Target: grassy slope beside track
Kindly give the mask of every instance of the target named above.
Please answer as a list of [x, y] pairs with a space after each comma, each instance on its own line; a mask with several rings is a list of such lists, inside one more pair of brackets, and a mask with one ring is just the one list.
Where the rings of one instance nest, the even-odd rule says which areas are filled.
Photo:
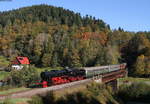
[[9, 98], [5, 100], [1, 100], [0, 103], [1, 104], [29, 104], [27, 102], [31, 99], [29, 98], [17, 98], [9, 99]]
[[0, 80], [2, 80], [9, 76], [10, 72], [0, 71]]
[[21, 87], [19, 88], [13, 88], [1, 91], [0, 92], [0, 96], [3, 95], [9, 95], [10, 94], [19, 92], [24, 91], [30, 90], [30, 88]]
[[150, 81], [150, 78], [137, 78], [131, 77], [128, 77], [124, 78], [120, 78], [119, 81], [124, 81], [137, 82], [141, 82]]
[[131, 77], [128, 77], [124, 78], [119, 78], [118, 81], [119, 85], [126, 84], [130, 84], [135, 82], [140, 83], [145, 83], [149, 85], [150, 85], [150, 78], [137, 78]]

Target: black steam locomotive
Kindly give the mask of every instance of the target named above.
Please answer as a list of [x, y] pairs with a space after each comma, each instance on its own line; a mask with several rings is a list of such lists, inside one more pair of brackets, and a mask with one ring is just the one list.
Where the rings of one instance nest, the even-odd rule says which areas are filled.
[[61, 84], [66, 83], [68, 83], [74, 81], [81, 80], [85, 79], [85, 70], [79, 69], [65, 69], [61, 70], [54, 70], [42, 72], [41, 75], [42, 80], [47, 82], [48, 86], [53, 85]]

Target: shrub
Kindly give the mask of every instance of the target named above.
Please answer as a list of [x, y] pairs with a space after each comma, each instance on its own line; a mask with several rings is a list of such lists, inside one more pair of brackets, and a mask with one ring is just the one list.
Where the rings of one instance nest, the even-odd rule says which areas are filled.
[[38, 96], [35, 96], [31, 98], [33, 99], [27, 102], [30, 104], [43, 104], [42, 98]]
[[28, 101], [29, 104], [56, 104], [55, 100], [56, 98], [53, 92], [49, 91], [51, 92], [49, 92], [44, 96], [40, 96], [42, 95], [32, 97], [32, 100]]
[[120, 98], [122, 100], [124, 101], [122, 102], [133, 101], [131, 100], [135, 101], [139, 101], [150, 102], [149, 98], [148, 98], [150, 95], [150, 85], [148, 85], [144, 83], [134, 83], [130, 85], [123, 85], [120, 87], [118, 92], [117, 93], [118, 98]]
[[92, 94], [90, 95], [93, 95], [99, 102], [103, 104], [107, 103], [110, 104], [108, 103], [114, 104], [118, 104], [118, 103], [114, 98], [112, 90], [112, 88], [110, 88], [110, 87], [103, 84], [93, 83], [87, 86], [87, 90], [90, 91], [88, 92]]
[[30, 68], [25, 67], [21, 70], [13, 70], [10, 75], [10, 81], [8, 83], [15, 86], [17, 85], [18, 86], [27, 86], [33, 82], [34, 81], [40, 78], [39, 77], [37, 70], [32, 66], [28, 67]]
[[[99, 84], [93, 83], [92, 84], [87, 86], [87, 89], [78, 91], [78, 92], [73, 93], [69, 94], [65, 94], [64, 96], [57, 98], [56, 97], [54, 93], [53, 92], [49, 92], [44, 96], [39, 96], [42, 100], [43, 104], [118, 104], [116, 100], [113, 97], [112, 93], [109, 93], [111, 92], [107, 90], [107, 86]], [[32, 102], [37, 102], [35, 101], [34, 100], [37, 100], [35, 99], [31, 99], [33, 100]], [[29, 103], [31, 104], [33, 103]]]

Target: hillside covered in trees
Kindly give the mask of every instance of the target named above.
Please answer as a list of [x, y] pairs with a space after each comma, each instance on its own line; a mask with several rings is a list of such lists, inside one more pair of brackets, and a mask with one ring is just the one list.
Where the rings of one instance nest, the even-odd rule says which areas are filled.
[[117, 30], [111, 30], [108, 24], [101, 20], [91, 16], [86, 15], [82, 17], [79, 13], [75, 13], [72, 11], [64, 9], [59, 7], [55, 7], [46, 5], [36, 5], [38, 6], [27, 7], [5, 12], [0, 12], [0, 55], [9, 60], [10, 61], [17, 56], [27, 56], [31, 60], [31, 64], [33, 64], [38, 67], [55, 67], [59, 66], [64, 67], [68, 66], [69, 67], [99, 66], [102, 65], [115, 64], [125, 62], [128, 64], [129, 72], [131, 75], [146, 76], [150, 76], [150, 32], [136, 32], [138, 33], [124, 31], [124, 30], [120, 28]]

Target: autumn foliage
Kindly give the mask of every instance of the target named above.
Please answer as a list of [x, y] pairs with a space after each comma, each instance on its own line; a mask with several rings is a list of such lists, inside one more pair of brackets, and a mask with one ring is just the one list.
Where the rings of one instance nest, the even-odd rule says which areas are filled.
[[[56, 7], [45, 5], [36, 5], [38, 6], [27, 7], [15, 10], [0, 13], [0, 55], [5, 57], [6, 59], [10, 60], [17, 56], [26, 56], [31, 60], [31, 64], [33, 64], [37, 67], [54, 67], [58, 66], [67, 67], [65, 66], [71, 67], [98, 66], [102, 65], [115, 64], [125, 62], [128, 64], [129, 74], [144, 76], [149, 76], [150, 72], [149, 59], [150, 61], [150, 41], [149, 32], [142, 32], [136, 33], [124, 31], [124, 30], [120, 28], [117, 30], [111, 30], [109, 25], [99, 19], [94, 19], [96, 18], [88, 15], [82, 17], [79, 13], [75, 13], [71, 11]], [[138, 67], [138, 63], [140, 63], [140, 67]], [[142, 56], [144, 59], [139, 58]]]

